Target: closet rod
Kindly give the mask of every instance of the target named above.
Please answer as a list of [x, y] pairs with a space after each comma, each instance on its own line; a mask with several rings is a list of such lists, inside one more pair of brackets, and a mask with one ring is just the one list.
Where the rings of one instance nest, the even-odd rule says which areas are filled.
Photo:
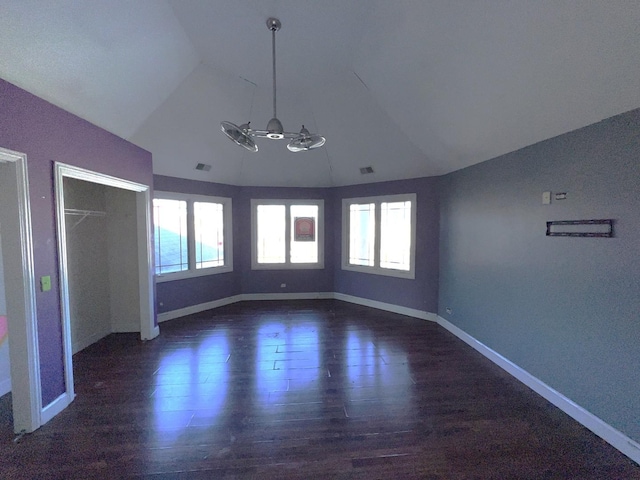
[[65, 209], [65, 214], [72, 215], [93, 216], [105, 216], [107, 212], [101, 211], [90, 210], [74, 209]]
[[81, 217], [69, 230], [72, 231], [84, 220], [89, 216], [102, 217], [106, 216], [106, 212], [100, 211], [89, 210], [73, 209], [65, 209], [65, 215], [76, 215]]

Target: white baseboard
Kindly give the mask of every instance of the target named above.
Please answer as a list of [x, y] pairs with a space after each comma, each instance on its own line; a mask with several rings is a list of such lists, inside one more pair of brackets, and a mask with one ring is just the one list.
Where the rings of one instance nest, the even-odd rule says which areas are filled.
[[66, 392], [65, 392], [41, 410], [41, 418], [40, 425], [44, 425], [50, 420], [65, 409], [69, 405], [74, 398]]
[[630, 438], [540, 380], [459, 328], [443, 318], [438, 316], [437, 321], [443, 327], [530, 388], [581, 424], [627, 456], [640, 465], [640, 445]]
[[238, 302], [242, 300], [242, 295], [234, 295], [236, 296], [226, 297], [221, 299], [208, 302], [187, 307], [167, 312], [161, 313], [157, 315], [158, 323], [160, 323], [192, 314], [216, 308]]
[[74, 354], [84, 349], [103, 338], [110, 334], [111, 332], [110, 330], [103, 332], [97, 332], [84, 338], [78, 340], [74, 342], [72, 346], [72, 350], [73, 354]]
[[437, 322], [438, 317], [437, 314], [410, 308], [364, 298], [338, 293], [334, 293], [332, 298], [348, 302], [394, 313], [400, 314], [425, 320]]
[[285, 293], [243, 294], [164, 313], [158, 315], [158, 322], [161, 322], [241, 301], [262, 300], [321, 299], [334, 299], [413, 317], [420, 319], [436, 322], [459, 338], [517, 379], [536, 392], [567, 414], [640, 465], [640, 445], [636, 442], [529, 373], [437, 314], [369, 299], [333, 292], [312, 292], [310, 293]]
[[359, 297], [333, 292], [304, 292], [300, 293], [266, 293], [242, 294], [175, 310], [158, 314], [158, 323], [159, 323], [223, 306], [242, 301], [281, 300], [324, 299], [335, 299], [356, 304], [413, 317], [425, 320], [437, 322], [438, 318], [437, 314], [410, 308], [377, 301]]
[[9, 378], [4, 380], [0, 381], [0, 396], [2, 396], [10, 392], [11, 390], [11, 379]]
[[297, 300], [320, 299], [334, 299], [334, 292], [303, 292], [301, 293], [268, 293], [246, 294], [240, 295], [242, 301], [279, 300]]
[[160, 323], [177, 318], [196, 313], [243, 301], [274, 300], [289, 300], [312, 299], [329, 299], [334, 298], [332, 292], [312, 292], [308, 293], [304, 292], [302, 293], [269, 293], [241, 294], [191, 306], [171, 311], [158, 314], [158, 323]]

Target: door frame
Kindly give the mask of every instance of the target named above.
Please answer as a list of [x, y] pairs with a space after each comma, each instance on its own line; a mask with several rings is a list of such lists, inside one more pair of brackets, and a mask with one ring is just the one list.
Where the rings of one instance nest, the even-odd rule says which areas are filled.
[[140, 335], [142, 340], [149, 340], [155, 338], [159, 333], [159, 329], [155, 322], [153, 291], [154, 276], [152, 266], [150, 194], [149, 186], [92, 171], [78, 167], [56, 162], [55, 167], [55, 185], [58, 250], [60, 277], [61, 314], [62, 318], [66, 393], [69, 403], [74, 397], [73, 371], [72, 364], [72, 346], [70, 322], [68, 260], [66, 233], [64, 192], [64, 178], [71, 178], [130, 191], [136, 193], [137, 242], [138, 254]]
[[6, 149], [0, 147], [0, 161], [3, 165], [3, 169], [11, 169], [7, 184], [0, 190], [0, 221], [3, 225], [2, 244], [5, 277], [11, 278], [11, 282], [5, 282], [5, 290], [7, 307], [14, 430], [17, 433], [34, 431], [42, 425], [42, 406], [40, 364], [38, 341], [34, 259], [28, 175], [26, 154]]

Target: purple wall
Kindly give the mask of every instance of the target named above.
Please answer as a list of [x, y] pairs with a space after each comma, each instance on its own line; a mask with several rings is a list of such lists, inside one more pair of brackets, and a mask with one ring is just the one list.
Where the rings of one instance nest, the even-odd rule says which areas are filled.
[[[330, 189], [318, 188], [287, 188], [239, 187], [208, 182], [182, 179], [156, 175], [154, 179], [154, 189], [160, 191], [230, 197], [233, 204], [234, 272], [158, 283], [156, 303], [160, 313], [205, 303], [244, 293], [276, 293], [333, 292], [333, 243], [330, 237], [325, 239], [325, 268], [306, 270], [251, 270], [251, 219], [250, 203], [252, 198], [261, 199], [323, 199], [325, 203], [325, 229], [332, 225], [333, 205]], [[287, 288], [279, 288], [282, 283], [286, 284]]]
[[[337, 292], [430, 312], [437, 312], [438, 284], [438, 252], [439, 218], [436, 179], [428, 178], [335, 188], [236, 187], [168, 177], [154, 176], [155, 190], [231, 197], [233, 202], [234, 254], [234, 272], [157, 284], [157, 300], [159, 312], [166, 312], [239, 294], [264, 293], [294, 293]], [[401, 193], [417, 193], [417, 227], [416, 278], [412, 280], [341, 270], [341, 198]], [[304, 270], [251, 270], [251, 240], [250, 203], [252, 199], [323, 199], [325, 203], [325, 268]], [[287, 288], [279, 287], [284, 282]]]
[[55, 219], [54, 162], [61, 162], [151, 186], [153, 182], [151, 154], [112, 134], [79, 118], [7, 82], [0, 79], [0, 146], [27, 154], [36, 279], [44, 275], [52, 275], [52, 291], [42, 293], [37, 289], [36, 296], [43, 406], [47, 405], [64, 392], [62, 333]]
[[[340, 293], [434, 313], [438, 310], [438, 284], [439, 216], [437, 180], [435, 177], [423, 178], [334, 188], [334, 215], [333, 226], [334, 234], [333, 241], [336, 254], [334, 260], [335, 273], [334, 282], [334, 291]], [[342, 199], [347, 198], [399, 194], [416, 193], [417, 199], [415, 279], [406, 279], [341, 270], [341, 245], [342, 226], [341, 217]]]
[[[312, 292], [333, 292], [333, 246], [331, 240], [330, 227], [333, 223], [332, 217], [333, 211], [330, 189], [324, 188], [244, 187], [233, 219], [240, 223], [242, 235], [236, 238], [236, 246], [242, 253], [242, 262], [240, 266], [242, 274], [242, 293], [289, 293]], [[297, 270], [251, 270], [251, 210], [250, 203], [252, 199], [323, 199], [325, 214], [325, 264], [324, 269]], [[281, 283], [286, 283], [287, 288], [280, 288]]]
[[[233, 272], [191, 278], [187, 279], [156, 283], [156, 306], [159, 313], [163, 313], [236, 295], [241, 293], [241, 274], [238, 266], [244, 261], [241, 257], [241, 250], [234, 244], [234, 268]], [[237, 204], [239, 200], [240, 187], [201, 181], [196, 181], [158, 175], [154, 175], [154, 190], [169, 192], [215, 196], [231, 198], [233, 207], [233, 233], [234, 243], [242, 235], [241, 224], [236, 218]]]

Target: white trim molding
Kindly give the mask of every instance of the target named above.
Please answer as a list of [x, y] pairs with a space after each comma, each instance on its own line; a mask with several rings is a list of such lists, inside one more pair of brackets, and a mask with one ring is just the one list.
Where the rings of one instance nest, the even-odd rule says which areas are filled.
[[158, 323], [164, 322], [185, 316], [220, 307], [241, 301], [242, 295], [234, 295], [236, 296], [226, 297], [221, 299], [195, 305], [157, 314]]
[[158, 314], [158, 321], [159, 323], [204, 311], [243, 301], [276, 300], [290, 300], [313, 299], [333, 299], [335, 295], [331, 292], [313, 292], [311, 293], [269, 293], [241, 294], [195, 305]]
[[69, 392], [65, 392], [49, 404], [42, 409], [41, 415], [42, 425], [46, 424], [49, 421], [65, 409], [73, 400], [73, 396]]
[[[186, 208], [185, 212], [187, 247], [187, 270], [164, 273], [158, 273], [154, 272], [156, 283], [159, 283], [203, 276], [227, 273], [233, 271], [233, 226], [232, 222], [233, 214], [233, 203], [231, 198], [227, 197], [199, 195], [160, 191], [154, 191], [153, 200], [165, 200], [185, 202]], [[223, 265], [212, 267], [198, 268], [196, 258], [196, 232], [195, 227], [198, 222], [196, 215], [195, 203], [201, 203], [218, 204], [222, 206], [223, 244]], [[159, 265], [155, 264], [158, 270]], [[159, 242], [156, 237], [155, 242]]]
[[338, 293], [334, 293], [332, 298], [339, 300], [378, 309], [381, 310], [426, 320], [436, 322], [437, 320], [437, 315], [429, 312], [411, 308], [359, 297]]
[[[324, 220], [324, 199], [255, 199], [251, 198], [250, 202], [251, 206], [251, 270], [286, 270], [319, 269], [325, 269], [324, 258], [325, 241]], [[283, 263], [258, 263], [258, 209], [262, 206], [282, 206], [284, 210], [284, 217], [285, 229], [283, 233], [285, 258]], [[317, 246], [317, 261], [308, 263], [298, 263], [291, 260], [291, 248], [294, 217], [292, 213], [292, 207], [304, 206], [317, 207], [317, 222], [315, 234], [315, 242]]]
[[436, 321], [440, 325], [527, 386], [618, 450], [640, 465], [640, 445], [636, 442], [548, 385], [539, 379], [490, 348], [447, 320], [438, 316]]
[[0, 148], [0, 161], [6, 180], [0, 192], [0, 220], [3, 225], [2, 247], [5, 275], [12, 278], [12, 282], [5, 282], [9, 333], [10, 360], [14, 431], [18, 433], [23, 432], [32, 432], [41, 426], [42, 397], [41, 390], [40, 359], [38, 341], [35, 277], [29, 187], [26, 154]]
[[333, 299], [339, 300], [368, 307], [430, 321], [437, 322], [438, 318], [437, 314], [369, 299], [333, 292], [302, 292], [300, 293], [263, 293], [241, 294], [179, 309], [158, 314], [158, 321], [159, 323], [223, 306], [242, 301], [281, 300]]
[[299, 293], [263, 293], [245, 294], [241, 295], [243, 301], [253, 301], [276, 300], [298, 300], [321, 299], [333, 299], [335, 295], [331, 292], [303, 292]]
[[[417, 209], [417, 193], [396, 194], [342, 199], [342, 254], [341, 269], [363, 273], [396, 277], [400, 278], [415, 279], [415, 272]], [[409, 260], [409, 270], [402, 270], [381, 266], [383, 244], [381, 243], [384, 233], [382, 229], [382, 204], [390, 202], [410, 202], [411, 206], [410, 219]], [[351, 206], [359, 204], [374, 204], [374, 215], [373, 254], [372, 265], [368, 266], [350, 263], [351, 224]]]
[[142, 340], [150, 340], [159, 334], [154, 321], [153, 279], [151, 246], [150, 191], [149, 186], [74, 166], [55, 162], [55, 189], [59, 271], [60, 275], [60, 289], [63, 341], [65, 381], [65, 393], [56, 399], [52, 405], [47, 407], [46, 412], [53, 412], [52, 416], [58, 413], [75, 398], [72, 359], [73, 352], [71, 336], [69, 294], [69, 282], [67, 264], [68, 253], [67, 248], [65, 216], [64, 178], [72, 178], [134, 192], [136, 193], [136, 217], [137, 229], [136, 233], [138, 252], [140, 335]]

